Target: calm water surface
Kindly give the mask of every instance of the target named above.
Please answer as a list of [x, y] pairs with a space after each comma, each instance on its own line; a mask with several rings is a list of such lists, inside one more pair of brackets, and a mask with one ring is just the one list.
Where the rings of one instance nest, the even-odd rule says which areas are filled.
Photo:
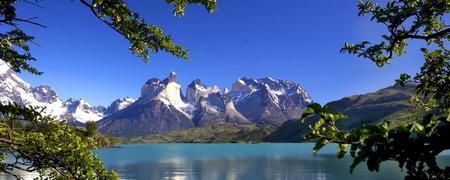
[[[238, 179], [249, 180], [253, 179], [258, 180], [268, 179], [273, 180], [303, 179], [334, 180], [355, 180], [402, 179], [404, 175], [393, 161], [384, 163], [379, 173], [371, 173], [366, 170], [366, 166], [362, 164], [350, 175], [349, 168], [352, 159], [347, 158], [343, 160], [336, 159], [335, 153], [335, 146], [331, 145], [327, 146], [316, 157], [311, 154], [313, 144], [133, 144], [110, 149], [100, 149], [95, 151], [109, 169], [117, 171], [122, 179], [172, 179], [176, 180], [181, 179], [206, 179], [231, 180]], [[450, 152], [439, 157], [439, 163], [443, 166], [450, 166]]]

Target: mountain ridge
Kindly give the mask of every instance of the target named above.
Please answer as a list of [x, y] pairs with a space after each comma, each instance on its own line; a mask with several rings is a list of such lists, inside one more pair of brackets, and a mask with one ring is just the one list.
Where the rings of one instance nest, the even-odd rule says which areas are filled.
[[[281, 80], [277, 80], [269, 77], [260, 79], [238, 78], [231, 89], [221, 91], [219, 87], [215, 85], [210, 87], [203, 84], [198, 78], [188, 85], [186, 91], [186, 96], [184, 96], [181, 90], [181, 85], [178, 83], [175, 72], [171, 72], [165, 79], [151, 78], [145, 83], [141, 89], [141, 96], [131, 105], [119, 112], [106, 117], [99, 121], [100, 130], [104, 133], [116, 136], [131, 137], [162, 133], [174, 130], [179, 130], [202, 126], [217, 123], [258, 124], [265, 123], [279, 125], [290, 118], [301, 114], [308, 104], [313, 102], [304, 88], [298, 84], [292, 82]], [[252, 106], [247, 105], [252, 102]]]
[[[218, 124], [208, 125], [191, 129], [174, 131], [153, 135], [128, 139], [132, 143], [260, 143], [264, 142], [279, 143], [292, 143], [303, 142], [302, 137], [310, 132], [308, 125], [315, 121], [315, 117], [306, 119], [304, 124], [300, 123], [299, 117], [296, 118], [285, 122], [280, 126], [269, 126], [262, 124], [258, 125], [252, 124]], [[423, 117], [424, 113], [420, 112], [413, 108], [409, 101], [410, 97], [414, 95], [415, 85], [409, 84], [405, 87], [398, 87], [392, 86], [373, 92], [345, 97], [327, 104], [334, 111], [341, 112], [349, 116], [345, 119], [339, 121], [337, 125], [341, 128], [345, 130], [366, 124], [376, 124], [386, 120], [390, 121], [393, 127], [406, 123], [411, 122], [415, 119]]]
[[[33, 87], [18, 76], [16, 74], [7, 63], [0, 59], [0, 83], [0, 103], [5, 104], [14, 102], [22, 106], [36, 106], [46, 108], [43, 112], [44, 115], [53, 117], [57, 120], [61, 120], [64, 119], [69, 121], [69, 124], [76, 125], [81, 125], [88, 121], [97, 121], [104, 117], [107, 109], [102, 106], [92, 106], [82, 98], [77, 99], [71, 98], [63, 101], [51, 87], [47, 85], [42, 85]], [[109, 113], [115, 113], [115, 110], [111, 109], [110, 108]], [[114, 102], [118, 103], [119, 99]], [[126, 99], [126, 101], [130, 101], [130, 99]]]
[[178, 82], [176, 73], [172, 72], [165, 79], [151, 78], [141, 87], [141, 95], [138, 99], [126, 98], [117, 99], [107, 107], [92, 105], [82, 98], [70, 98], [63, 101], [51, 87], [47, 85], [33, 87], [16, 75], [4, 61], [0, 61], [0, 81], [4, 83], [0, 84], [0, 103], [14, 102], [24, 106], [37, 106], [46, 108], [43, 115], [51, 116], [58, 120], [68, 120], [70, 124], [79, 126], [88, 121], [97, 121], [102, 132], [118, 136], [136, 136], [160, 133], [174, 130], [198, 127], [210, 124], [221, 123], [250, 124], [268, 124], [277, 126], [293, 117], [299, 116], [309, 103], [313, 102], [304, 88], [298, 84], [283, 80], [274, 79], [270, 77], [255, 79], [243, 77], [236, 80], [231, 89], [220, 89], [217, 85], [205, 86], [199, 78], [189, 84], [184, 95]]
[[[274, 79], [270, 77], [255, 79], [243, 77], [236, 80], [232, 85], [231, 89], [225, 88], [221, 90], [217, 85], [209, 86], [204, 85], [200, 79], [193, 80], [187, 87], [185, 97], [181, 90], [181, 86], [177, 81], [176, 72], [171, 72], [168, 77], [161, 80], [157, 78], [150, 78], [141, 89], [141, 96], [137, 99], [126, 97], [115, 100], [107, 107], [91, 105], [83, 99], [70, 98], [64, 101], [59, 98], [56, 92], [48, 85], [32, 86], [16, 75], [5, 62], [0, 60], [0, 103], [7, 103], [14, 102], [24, 106], [36, 106], [45, 107], [44, 115], [55, 117], [57, 120], [66, 119], [72, 125], [82, 126], [86, 121], [97, 121], [102, 132], [112, 135], [124, 137], [133, 137], [151, 135], [173, 131], [224, 124], [225, 129], [249, 125], [260, 127], [278, 128], [263, 140], [271, 142], [300, 142], [299, 138], [308, 132], [307, 124], [313, 122], [308, 119], [306, 124], [300, 125], [297, 120], [307, 105], [313, 102], [304, 88], [298, 84], [283, 80]], [[407, 83], [406, 87], [386, 87], [375, 92], [345, 97], [336, 101], [329, 102], [327, 106], [333, 107], [335, 111], [342, 112], [348, 116], [347, 120], [338, 122], [339, 128], [348, 129], [357, 125], [378, 123], [383, 119], [393, 120], [395, 124], [400, 124], [414, 116], [415, 112], [410, 111], [409, 98], [414, 95], [415, 85]], [[257, 129], [254, 133], [259, 134]]]

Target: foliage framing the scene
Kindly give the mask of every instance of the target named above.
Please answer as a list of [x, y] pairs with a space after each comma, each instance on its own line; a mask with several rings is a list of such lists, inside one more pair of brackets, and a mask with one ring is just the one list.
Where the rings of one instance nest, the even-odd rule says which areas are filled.
[[[63, 122], [57, 122], [51, 118], [40, 115], [44, 109], [40, 110], [36, 107], [25, 107], [14, 104], [0, 104], [0, 151], [2, 163], [0, 163], [0, 172], [8, 173], [19, 179], [18, 171], [38, 172], [42, 177], [62, 179], [118, 179], [117, 173], [107, 171], [100, 160], [90, 151], [97, 146], [91, 137], [85, 137], [74, 128]], [[149, 25], [139, 15], [128, 8], [127, 3], [122, 0], [79, 0], [79, 2], [87, 7], [95, 17], [118, 33], [131, 43], [130, 51], [147, 62], [151, 52], [165, 51], [179, 58], [188, 59], [188, 51], [181, 45], [176, 45], [170, 35], [166, 35], [162, 29], [155, 25]], [[20, 17], [16, 12], [16, 4], [21, 3], [26, 3], [41, 7], [40, 0], [1, 0], [0, 5], [0, 23], [6, 32], [0, 32], [0, 59], [6, 62], [12, 70], [18, 73], [24, 71], [38, 75], [43, 73], [28, 63], [37, 59], [31, 55], [30, 44], [34, 43], [34, 37], [26, 32], [20, 27], [25, 24], [35, 25], [36, 27], [45, 28], [46, 26], [37, 22], [35, 17]], [[210, 12], [216, 11], [216, 0], [166, 0], [166, 3], [174, 5], [174, 15], [182, 16], [187, 5], [194, 4], [199, 4], [203, 6]]]
[[39, 108], [29, 107], [22, 107], [17, 104], [0, 105], [0, 112], [2, 116], [0, 123], [0, 149], [2, 153], [0, 167], [2, 172], [8, 173], [14, 176], [18, 179], [21, 178], [17, 173], [21, 171], [30, 172], [39, 172], [41, 177], [55, 179], [118, 179], [116, 172], [109, 172], [104, 168], [102, 162], [90, 150], [96, 147], [95, 141], [91, 137], [84, 136], [73, 127], [69, 126], [64, 122], [57, 122], [48, 117], [42, 116]]
[[382, 36], [383, 40], [379, 43], [375, 44], [366, 41], [356, 44], [350, 44], [346, 43], [340, 52], [349, 53], [373, 61], [377, 66], [381, 67], [389, 63], [396, 56], [400, 56], [405, 53], [408, 42], [412, 40], [421, 41], [426, 43], [421, 50], [424, 55], [424, 63], [421, 67], [421, 71], [412, 77], [407, 74], [401, 74], [396, 84], [402, 86], [406, 83], [413, 83], [417, 85], [416, 90], [418, 96], [410, 100], [419, 109], [428, 111], [427, 115], [410, 123], [393, 127], [388, 120], [377, 125], [366, 125], [346, 131], [339, 129], [336, 125], [336, 121], [342, 120], [345, 116], [340, 113], [333, 112], [327, 107], [323, 107], [318, 104], [312, 104], [305, 111], [301, 118], [303, 120], [308, 117], [314, 116], [319, 119], [310, 125], [311, 133], [303, 138], [307, 140], [315, 140], [316, 144], [312, 153], [317, 153], [325, 144], [334, 143], [338, 144], [337, 155], [341, 159], [350, 149], [350, 156], [354, 159], [349, 171], [351, 171], [362, 162], [366, 161], [367, 166], [370, 171], [378, 171], [382, 162], [390, 160], [398, 162], [401, 169], [406, 168], [406, 179], [450, 179], [450, 167], [439, 167], [436, 160], [438, 154], [450, 148], [450, 55], [448, 48], [450, 37], [449, 17], [450, 13], [450, 0], [391, 0], [382, 6], [369, 0], [358, 1], [359, 16], [371, 15], [371, 20], [384, 25], [389, 32]]

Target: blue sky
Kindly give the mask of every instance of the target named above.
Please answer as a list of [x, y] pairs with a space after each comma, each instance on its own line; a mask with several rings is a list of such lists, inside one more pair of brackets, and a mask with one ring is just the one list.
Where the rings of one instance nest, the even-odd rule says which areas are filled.
[[369, 92], [391, 85], [401, 72], [414, 73], [418, 71], [423, 59], [418, 49], [418, 44], [413, 42], [406, 55], [396, 59], [392, 64], [380, 69], [371, 62], [338, 52], [345, 42], [358, 42], [364, 40], [378, 40], [383, 31], [383, 27], [369, 21], [368, 17], [357, 17], [356, 0], [341, 1], [319, 0], [218, 0], [219, 10], [209, 15], [200, 5], [187, 8], [185, 17], [173, 17], [171, 6], [166, 4], [164, 0], [130, 1], [130, 7], [141, 14], [149, 24], [156, 24], [174, 37], [175, 42], [183, 44], [190, 50], [191, 61], [185, 61], [164, 53], [153, 54], [151, 61], [147, 64], [129, 52], [129, 43], [93, 16], [88, 9], [84, 7], [77, 1], [65, 1], [41, 1], [43, 8], [38, 8], [32, 5], [21, 3], [18, 8], [18, 13], [23, 17], [40, 17], [36, 20], [49, 28], [24, 26], [30, 34], [36, 36], [36, 41], [40, 46], [32, 45], [32, 51], [38, 60], [34, 65], [45, 73], [41, 77], [24, 73], [19, 75], [33, 85], [47, 84], [53, 87], [64, 100], [70, 97], [84, 98], [93, 105], [107, 105], [115, 99], [127, 96], [137, 98], [140, 93], [140, 89], [146, 80], [152, 77], [164, 78], [172, 71], [177, 72], [178, 80], [183, 85], [183, 91], [192, 80], [199, 78], [207, 85], [217, 84], [221, 88], [229, 87], [239, 77], [259, 78], [269, 76], [298, 83], [305, 87], [315, 101], [324, 103], [351, 95]]

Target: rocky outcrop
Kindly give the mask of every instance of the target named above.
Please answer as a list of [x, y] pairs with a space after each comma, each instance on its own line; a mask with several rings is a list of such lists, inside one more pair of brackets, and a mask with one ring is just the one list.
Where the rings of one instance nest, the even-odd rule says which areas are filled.
[[100, 129], [103, 132], [111, 135], [125, 137], [132, 137], [169, 131], [174, 130], [190, 128], [195, 127], [191, 116], [188, 112], [191, 107], [190, 104], [184, 102], [182, 99], [180, 86], [176, 80], [176, 74], [172, 72], [168, 77], [163, 80], [153, 78], [147, 81], [142, 88], [140, 98], [130, 105], [118, 112], [112, 114], [99, 121]]

